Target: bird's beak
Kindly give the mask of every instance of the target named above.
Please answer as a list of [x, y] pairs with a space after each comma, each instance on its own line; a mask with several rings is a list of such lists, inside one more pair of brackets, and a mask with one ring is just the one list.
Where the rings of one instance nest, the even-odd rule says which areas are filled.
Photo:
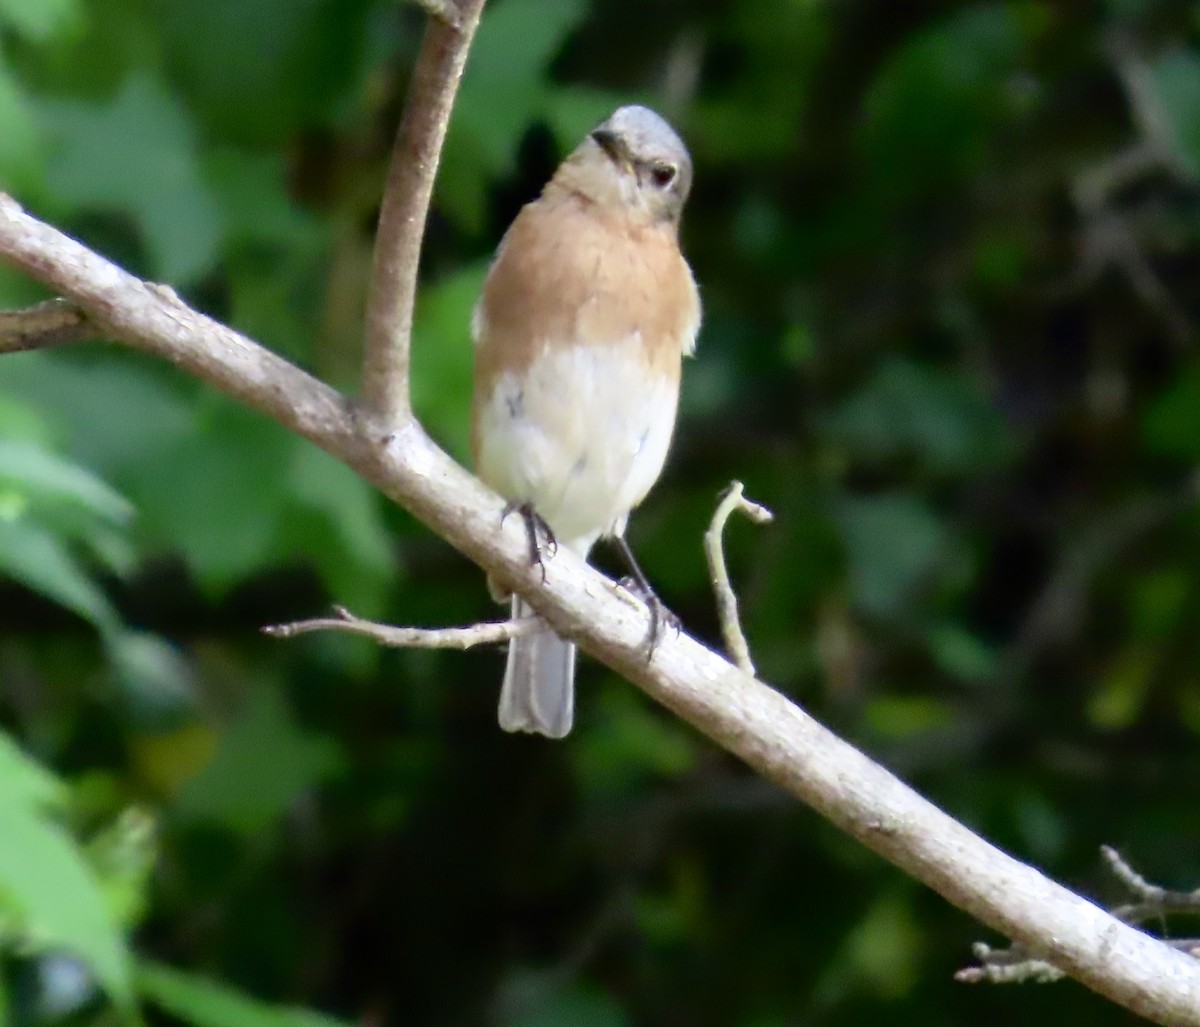
[[591, 132], [591, 137], [614, 162], [620, 165], [628, 164], [626, 150], [621, 137], [610, 129], [602, 126]]

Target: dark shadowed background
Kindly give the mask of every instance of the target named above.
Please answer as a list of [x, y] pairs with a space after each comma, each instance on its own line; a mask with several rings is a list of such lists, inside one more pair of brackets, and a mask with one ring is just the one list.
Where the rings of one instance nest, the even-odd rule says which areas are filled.
[[[861, 0], [495, 0], [482, 25], [455, 113], [429, 231], [414, 355], [418, 411], [436, 438], [465, 459], [470, 381], [469, 314], [488, 258], [510, 219], [586, 129], [620, 103], [647, 102], [671, 118], [692, 147], [698, 177], [682, 233], [707, 309], [671, 460], [629, 533], [651, 578], [691, 632], [718, 640], [700, 540], [719, 491], [734, 477], [778, 515], [769, 529], [732, 522], [728, 552], [760, 673], [977, 831], [1085, 894], [1119, 900], [1096, 851], [1107, 841], [1159, 884], [1200, 887], [1200, 68], [1200, 3], [903, 3]], [[478, 570], [324, 454], [163, 365], [101, 343], [0, 359], [0, 1025], [114, 1025], [136, 991], [154, 1022], [219, 1027], [331, 1027], [313, 1011], [364, 1025], [764, 1027], [1132, 1022], [1075, 984], [995, 988], [953, 983], [983, 929], [762, 781], [600, 666], [581, 663], [578, 727], [564, 744], [502, 735], [494, 724], [500, 653], [391, 653], [343, 635], [272, 642], [257, 627], [346, 605], [361, 615], [424, 626], [496, 616]], [[417, 7], [377, 0], [0, 0], [0, 184], [32, 210], [341, 387], [355, 388], [372, 232], [388, 149], [423, 21]], [[0, 270], [0, 308], [41, 298], [31, 284]]]

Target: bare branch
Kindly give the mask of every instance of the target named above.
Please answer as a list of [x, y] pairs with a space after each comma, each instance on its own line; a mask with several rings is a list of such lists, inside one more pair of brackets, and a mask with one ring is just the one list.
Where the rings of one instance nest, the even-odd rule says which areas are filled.
[[[1140, 901], [1113, 909], [1112, 915], [1123, 923], [1137, 925], [1152, 920], [1164, 920], [1168, 914], [1200, 914], [1200, 889], [1189, 892], [1167, 890], [1149, 883], [1129, 865], [1113, 847], [1101, 846], [1101, 853], [1112, 873]], [[999, 950], [981, 942], [972, 946], [972, 951], [980, 965], [962, 969], [955, 974], [955, 980], [967, 983], [1051, 983], [1067, 976], [1061, 969], [1039, 956], [1027, 944], [1015, 943]], [[1200, 961], [1200, 938], [1163, 938], [1160, 943]]]
[[335, 605], [332, 617], [312, 619], [262, 627], [262, 632], [268, 636], [287, 639], [310, 633], [333, 630], [366, 636], [385, 647], [465, 650], [481, 644], [499, 644], [546, 627], [540, 618], [529, 617], [499, 622], [486, 622], [468, 626], [434, 629], [392, 626], [359, 618], [344, 607]]
[[421, 247], [438, 164], [454, 100], [485, 0], [431, 0], [423, 5], [438, 12], [428, 23], [413, 73], [394, 147], [381, 206], [368, 304], [362, 383], [363, 401], [374, 418], [391, 428], [412, 418], [409, 390], [410, 347]]
[[27, 351], [73, 343], [97, 335], [97, 330], [75, 306], [61, 299], [53, 299], [24, 309], [0, 312], [0, 354]]
[[341, 460], [495, 577], [518, 590], [553, 627], [761, 774], [957, 906], [1113, 1001], [1159, 1024], [1200, 1027], [1200, 963], [1134, 929], [989, 844], [807, 715], [799, 706], [686, 635], [667, 635], [646, 661], [647, 611], [618, 599], [610, 582], [565, 548], [549, 562], [546, 580], [529, 564], [525, 531], [517, 523], [500, 524], [501, 500], [450, 459], [411, 418], [398, 423], [371, 408], [358, 410], [336, 391], [238, 333], [190, 309], [168, 290], [141, 281], [27, 213], [0, 192], [0, 258], [68, 298], [111, 339], [160, 356], [310, 440]]
[[1132, 122], [1142, 142], [1159, 153], [1161, 167], [1177, 175], [1185, 176], [1186, 172], [1180, 160], [1169, 118], [1155, 87], [1153, 71], [1128, 34], [1114, 30], [1104, 41], [1104, 48], [1109, 63], [1121, 82]]
[[704, 536], [704, 545], [726, 650], [736, 665], [747, 674], [754, 675], [755, 669], [750, 657], [749, 650], [740, 622], [737, 597], [731, 585], [724, 555], [723, 536], [728, 519], [735, 510], [744, 514], [757, 524], [767, 524], [773, 520], [773, 515], [767, 508], [745, 498], [743, 483], [734, 480], [725, 492], [717, 507], [709, 527]]
[[1164, 917], [1170, 914], [1185, 914], [1200, 915], [1200, 888], [1189, 892], [1175, 891], [1152, 885], [1133, 869], [1115, 849], [1109, 846], [1102, 846], [1100, 850], [1112, 873], [1139, 902], [1115, 908], [1112, 914], [1125, 922], [1137, 924]]
[[1111, 267], [1122, 274], [1140, 300], [1160, 319], [1167, 337], [1178, 347], [1189, 345], [1197, 330], [1188, 314], [1154, 268], [1131, 214], [1117, 205], [1116, 198], [1121, 191], [1152, 174], [1164, 174], [1183, 180], [1189, 176], [1178, 155], [1169, 121], [1153, 86], [1151, 69], [1122, 34], [1113, 33], [1106, 42], [1109, 62], [1122, 84], [1137, 137], [1131, 144], [1078, 173], [1071, 185], [1071, 196], [1080, 218], [1080, 258], [1074, 275], [1076, 288], [1093, 286]]
[[1065, 975], [1059, 968], [1044, 960], [1031, 957], [1024, 947], [1015, 945], [1005, 949], [993, 949], [981, 941], [972, 946], [973, 953], [980, 965], [963, 969], [956, 972], [953, 979], [962, 983], [1052, 983], [1062, 979]]

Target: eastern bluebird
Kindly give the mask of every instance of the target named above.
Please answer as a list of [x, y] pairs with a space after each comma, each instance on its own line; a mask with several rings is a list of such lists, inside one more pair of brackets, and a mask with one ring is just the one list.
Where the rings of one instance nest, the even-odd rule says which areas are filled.
[[[537, 529], [585, 558], [598, 537], [611, 536], [631, 560], [623, 535], [630, 512], [648, 493], [663, 469], [675, 422], [683, 356], [693, 352], [700, 321], [699, 292], [678, 244], [679, 221], [692, 181], [692, 164], [685, 145], [667, 122], [646, 107], [626, 105], [591, 132], [561, 164], [538, 198], [522, 209], [501, 242], [471, 321], [475, 345], [472, 446], [478, 476], [527, 516], [533, 558], [539, 561]], [[510, 644], [499, 706], [499, 724], [506, 731], [530, 731], [561, 739], [573, 722], [575, 645], [547, 631], [519, 637]], [[533, 615], [525, 600], [512, 596], [513, 617]]]

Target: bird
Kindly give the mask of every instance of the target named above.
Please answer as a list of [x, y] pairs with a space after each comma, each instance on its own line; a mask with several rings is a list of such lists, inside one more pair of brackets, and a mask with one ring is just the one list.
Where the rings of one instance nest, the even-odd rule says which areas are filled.
[[[599, 537], [613, 538], [652, 603], [651, 653], [658, 623], [658, 604], [624, 539], [628, 517], [660, 477], [674, 432], [683, 358], [694, 352], [701, 321], [700, 292], [679, 244], [680, 220], [694, 177], [691, 157], [682, 139], [665, 119], [645, 106], [631, 105], [618, 108], [564, 158], [538, 197], [522, 208], [506, 232], [489, 267], [470, 322], [474, 346], [471, 448], [477, 476], [526, 517], [533, 562], [563, 546], [586, 559]], [[575, 645], [546, 628], [510, 641], [497, 716], [502, 730], [562, 738], [570, 732], [574, 717]], [[532, 605], [514, 593], [511, 604], [513, 618], [534, 616]], [[497, 599], [505, 590], [490, 582]]]

